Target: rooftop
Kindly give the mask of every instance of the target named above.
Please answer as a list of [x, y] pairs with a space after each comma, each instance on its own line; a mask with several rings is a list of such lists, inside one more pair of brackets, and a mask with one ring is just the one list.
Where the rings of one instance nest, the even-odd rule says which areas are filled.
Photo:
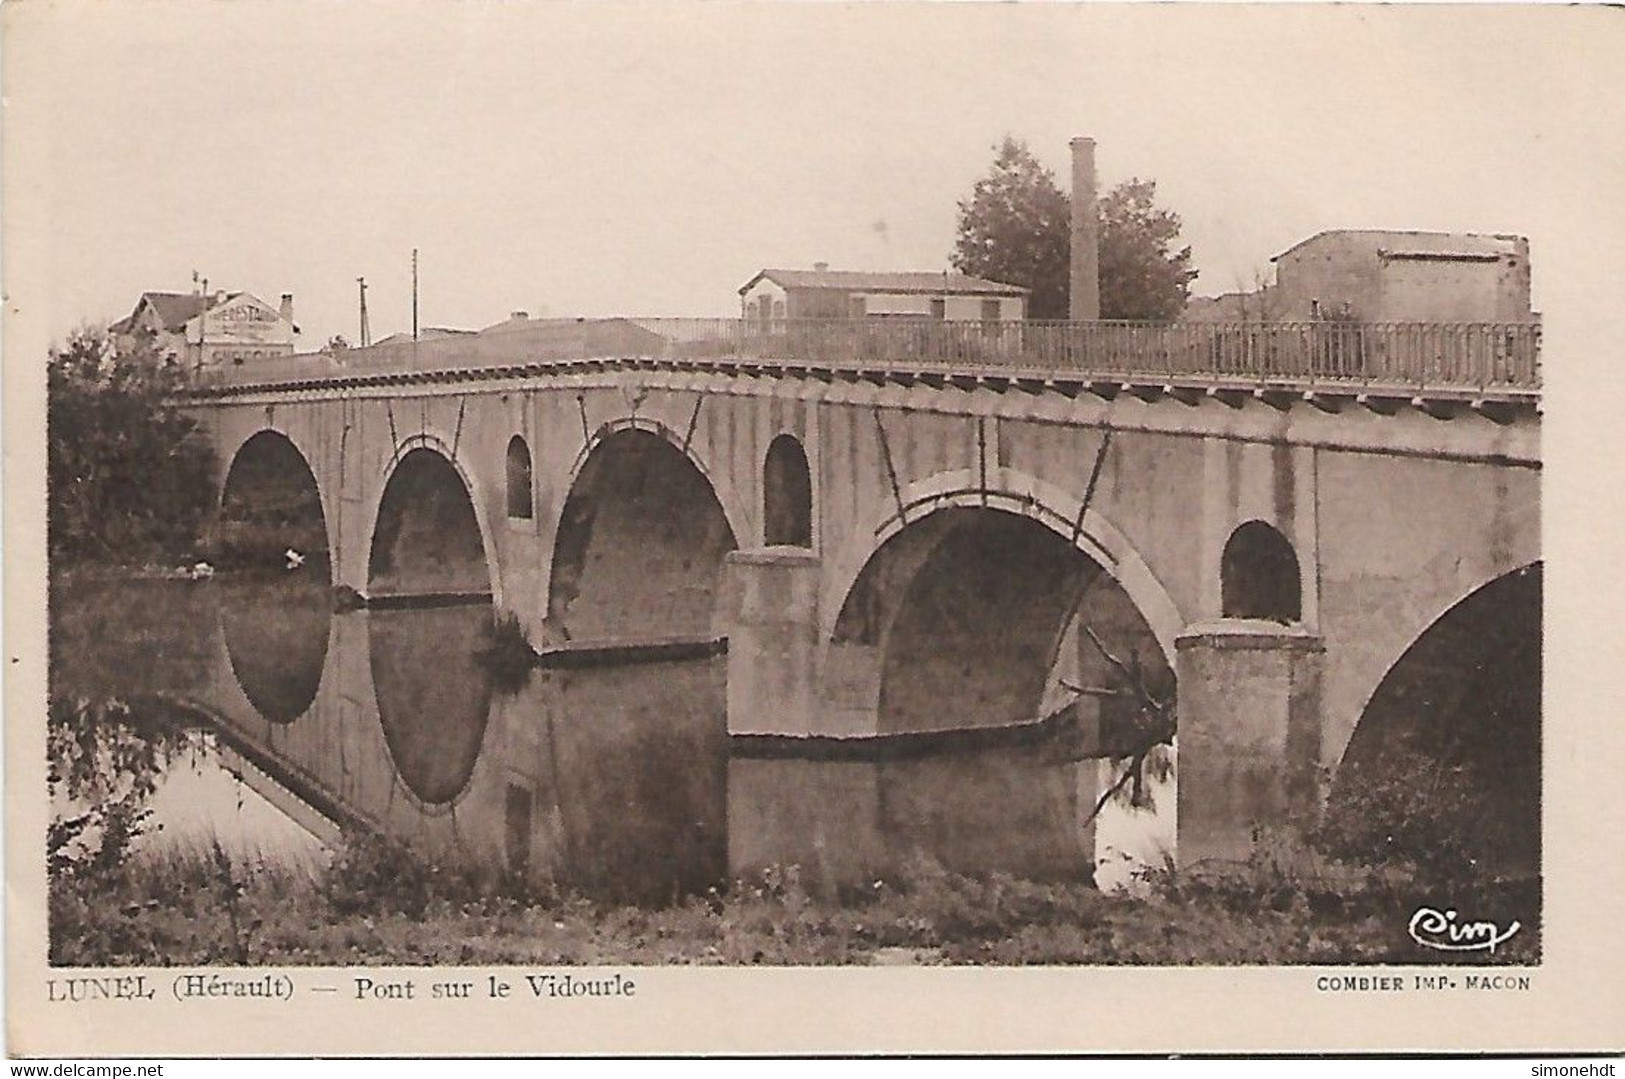
[[132, 325], [135, 316], [143, 304], [149, 304], [157, 315], [161, 328], [168, 333], [181, 329], [188, 321], [213, 305], [213, 297], [192, 293], [181, 293], [149, 291], [142, 293], [131, 315], [114, 323], [110, 328], [116, 333]]
[[530, 317], [527, 313], [516, 311], [507, 319], [483, 328], [472, 335], [479, 338], [491, 338], [506, 335], [522, 334], [537, 337], [567, 335], [584, 331], [595, 331], [607, 328], [613, 330], [645, 330], [639, 320], [622, 317]]
[[1364, 229], [1338, 229], [1322, 231], [1296, 243], [1273, 257], [1270, 261], [1276, 261], [1301, 248], [1329, 238], [1362, 237], [1376, 244], [1380, 253], [1388, 257], [1492, 259], [1514, 254], [1523, 238], [1508, 234], [1458, 233], [1431, 231]]
[[883, 272], [818, 269], [800, 270], [768, 268], [759, 272], [738, 290], [742, 295], [764, 277], [785, 288], [816, 289], [893, 293], [1020, 296], [1031, 292], [1026, 288], [963, 274], [925, 271]]

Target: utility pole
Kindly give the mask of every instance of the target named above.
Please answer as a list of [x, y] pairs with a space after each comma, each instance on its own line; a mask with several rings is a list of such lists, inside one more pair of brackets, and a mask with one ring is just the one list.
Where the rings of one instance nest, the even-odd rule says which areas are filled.
[[413, 340], [417, 341], [419, 337], [418, 292], [418, 249], [414, 247], [412, 251], [412, 320]]
[[[203, 366], [206, 340], [206, 314], [209, 303], [209, 282], [207, 276], [201, 278], [201, 301], [198, 314], [199, 334], [198, 349], [195, 367], [199, 369]], [[196, 270], [193, 274], [196, 278]]]
[[359, 347], [366, 347], [370, 345], [370, 334], [366, 301], [366, 285], [364, 276], [356, 278], [359, 288]]

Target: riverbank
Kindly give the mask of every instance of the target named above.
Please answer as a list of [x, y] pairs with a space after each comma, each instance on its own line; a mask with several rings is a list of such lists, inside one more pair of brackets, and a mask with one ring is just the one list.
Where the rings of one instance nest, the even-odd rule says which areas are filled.
[[[1337, 890], [1255, 866], [1225, 881], [1154, 873], [1141, 897], [1104, 894], [1086, 883], [1039, 883], [996, 874], [981, 878], [952, 873], [922, 858], [896, 876], [830, 898], [812, 895], [791, 866], [662, 908], [610, 906], [409, 860], [390, 844], [365, 841], [342, 850], [328, 867], [302, 870], [228, 858], [217, 851], [199, 850], [139, 860], [95, 882], [60, 880], [51, 897], [51, 961], [63, 965], [240, 965], [639, 964], [802, 965], [943, 964], [1300, 965], [1441, 963], [1522, 965], [1540, 962], [1539, 926], [1531, 921], [1498, 950], [1455, 954], [1421, 949], [1406, 932], [1420, 897], [1367, 882]], [[1527, 886], [1502, 889], [1495, 907], [1527, 904]]]

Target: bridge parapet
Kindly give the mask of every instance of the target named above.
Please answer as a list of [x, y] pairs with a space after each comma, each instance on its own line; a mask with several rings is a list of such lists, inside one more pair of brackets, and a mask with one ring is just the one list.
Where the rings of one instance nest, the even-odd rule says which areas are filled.
[[545, 320], [464, 336], [290, 357], [198, 372], [195, 385], [205, 395], [263, 388], [302, 388], [410, 381], [447, 381], [548, 373], [536, 366], [634, 362], [681, 368], [727, 366], [813, 373], [855, 370], [942, 378], [977, 374], [1204, 388], [1282, 389], [1415, 397], [1438, 393], [1501, 400], [1536, 400], [1540, 391], [1539, 323], [1199, 322], [1190, 323], [994, 321], [946, 321], [909, 318], [744, 320], [738, 319], [612, 318], [585, 320]]

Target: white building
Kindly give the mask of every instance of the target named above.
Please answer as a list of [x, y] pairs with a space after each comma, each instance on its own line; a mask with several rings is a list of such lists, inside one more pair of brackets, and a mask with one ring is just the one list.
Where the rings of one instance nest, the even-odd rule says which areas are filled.
[[870, 272], [829, 270], [825, 264], [816, 264], [813, 270], [763, 269], [739, 289], [742, 317], [749, 320], [824, 318], [909, 317], [945, 320], [1018, 321], [1025, 317], [1028, 289], [961, 274], [938, 272]]
[[293, 295], [284, 292], [279, 307], [273, 307], [250, 293], [217, 291], [211, 294], [195, 293], [144, 292], [129, 316], [112, 324], [110, 330], [116, 337], [131, 337], [143, 333], [151, 334], [160, 354], [192, 368], [228, 364], [241, 364], [294, 353], [298, 328], [293, 321]]

